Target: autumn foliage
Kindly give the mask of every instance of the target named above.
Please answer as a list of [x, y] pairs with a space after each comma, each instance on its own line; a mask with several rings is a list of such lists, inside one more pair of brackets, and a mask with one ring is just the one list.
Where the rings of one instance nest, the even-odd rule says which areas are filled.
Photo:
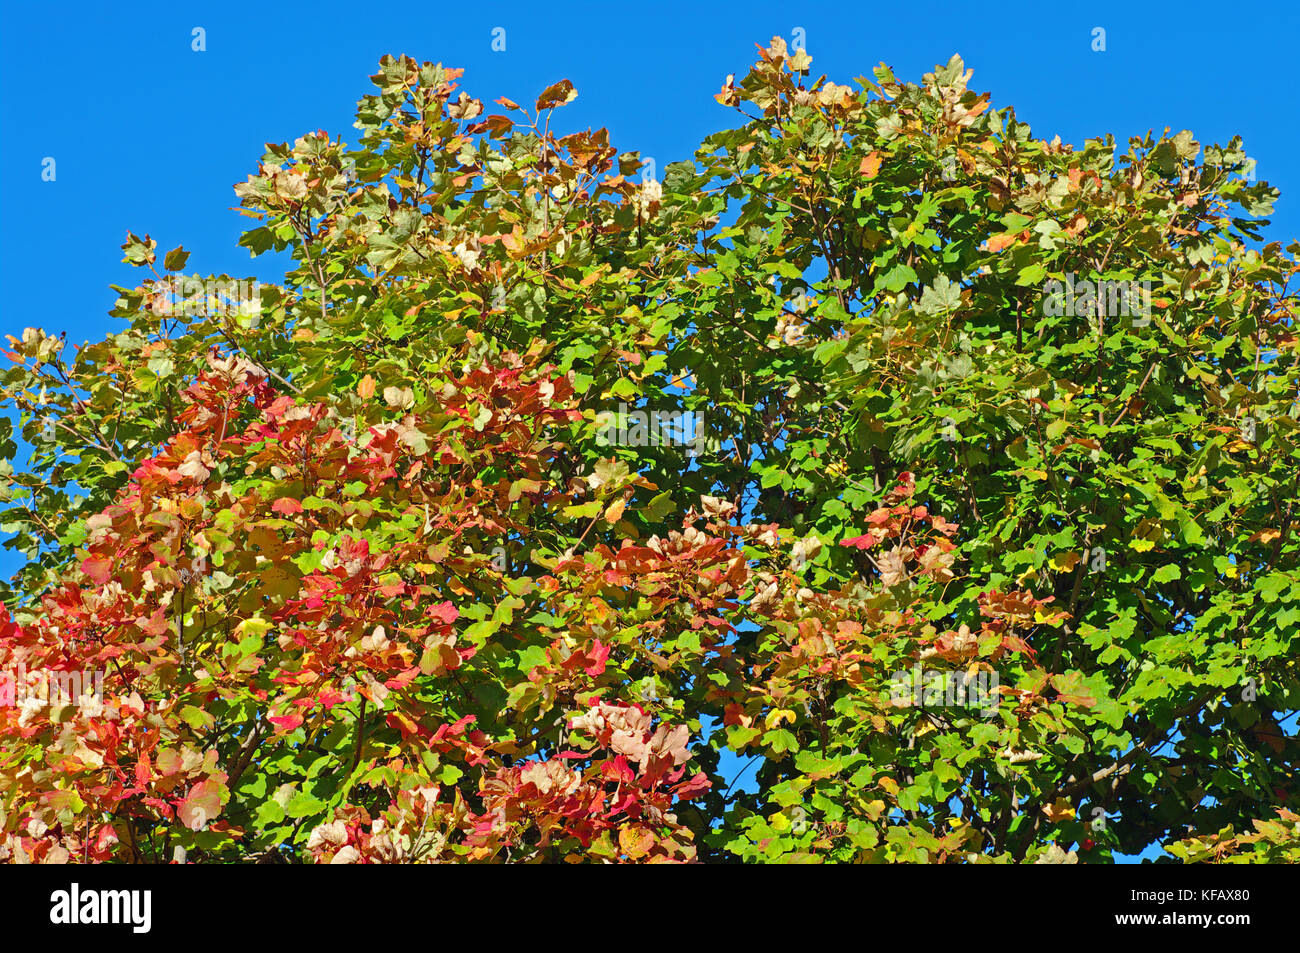
[[[1292, 522], [1298, 475], [1293, 259], [1253, 240], [1276, 191], [1246, 180], [1240, 143], [1204, 151], [1188, 135], [1134, 141], [1117, 160], [1111, 142], [1047, 143], [972, 90], [960, 59], [909, 85], [882, 66], [861, 89], [809, 78], [810, 56], [775, 42], [716, 98], [742, 121], [651, 181], [600, 132], [552, 132], [574, 88], [557, 82], [529, 110], [503, 99], [496, 114], [458, 88], [458, 71], [386, 56], [359, 108], [355, 149], [318, 132], [272, 147], [237, 193], [254, 224], [241, 241], [253, 253], [288, 250], [295, 266], [248, 309], [169, 307], [166, 291], [189, 257], [130, 234], [125, 260], [151, 274], [118, 294], [122, 332], [74, 351], [37, 328], [10, 340], [2, 398], [19, 413], [26, 463], [5, 463], [5, 528], [28, 561], [12, 582], [0, 628], [0, 670], [31, 673], [102, 672], [102, 690], [56, 705], [15, 698], [0, 709], [0, 857], [10, 862], [1100, 862], [1159, 843], [1184, 860], [1297, 858], [1294, 712], [1300, 584]], [[703, 455], [683, 445], [607, 446], [601, 431], [617, 405], [696, 411], [709, 423]], [[1150, 324], [1047, 306], [1045, 283], [1085, 274], [1154, 287]], [[995, 685], [981, 707], [896, 692], [900, 672]]]

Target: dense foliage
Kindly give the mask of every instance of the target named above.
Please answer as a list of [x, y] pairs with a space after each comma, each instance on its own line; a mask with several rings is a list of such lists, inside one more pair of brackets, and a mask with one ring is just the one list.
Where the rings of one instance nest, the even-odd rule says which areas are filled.
[[237, 193], [254, 224], [241, 241], [253, 253], [288, 252], [291, 270], [232, 307], [230, 276], [184, 276], [187, 254], [130, 234], [125, 259], [149, 275], [119, 294], [120, 333], [76, 349], [35, 328], [11, 340], [2, 398], [18, 414], [27, 462], [7, 429], [4, 528], [27, 561], [8, 589], [0, 667], [32, 679], [93, 670], [103, 687], [61, 706], [16, 698], [0, 710], [0, 855], [12, 862], [822, 861], [1101, 862], [1160, 843], [1184, 859], [1300, 859], [1295, 731], [1300, 588], [1294, 525], [1298, 470], [1295, 252], [1258, 241], [1277, 191], [1255, 180], [1240, 141], [1203, 150], [1189, 133], [1075, 147], [1035, 139], [1009, 108], [993, 109], [958, 58], [912, 85], [882, 66], [856, 89], [809, 76], [810, 56], [775, 39], [748, 75], [716, 96], [740, 122], [652, 180], [602, 132], [555, 133], [555, 111], [577, 95], [567, 81], [491, 115], [443, 67], [386, 56], [359, 106], [355, 149], [318, 132], [271, 148]]

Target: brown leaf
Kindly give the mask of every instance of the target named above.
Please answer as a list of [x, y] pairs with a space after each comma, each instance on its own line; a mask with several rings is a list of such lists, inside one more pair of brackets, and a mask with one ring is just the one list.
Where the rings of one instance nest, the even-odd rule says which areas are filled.
[[566, 79], [560, 81], [545, 89], [538, 98], [536, 105], [538, 111], [555, 108], [570, 102], [577, 97], [577, 93], [570, 81]]
[[908, 578], [908, 573], [904, 561], [908, 551], [902, 548], [896, 548], [879, 556], [879, 565], [882, 583], [887, 587], [892, 587], [899, 584]]

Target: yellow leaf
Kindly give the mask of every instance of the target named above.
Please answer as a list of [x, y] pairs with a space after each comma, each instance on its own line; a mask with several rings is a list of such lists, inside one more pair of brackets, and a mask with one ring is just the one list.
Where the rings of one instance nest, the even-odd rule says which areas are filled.
[[249, 636], [260, 636], [266, 633], [271, 627], [271, 623], [257, 616], [244, 620], [235, 627], [235, 635], [241, 638]]
[[643, 828], [624, 828], [619, 831], [619, 844], [623, 852], [631, 859], [638, 859], [646, 855], [654, 844], [654, 835], [649, 831]]
[[616, 523], [622, 515], [627, 501], [621, 497], [613, 502], [605, 509], [604, 516], [607, 522], [611, 524]]
[[1050, 564], [1053, 570], [1060, 572], [1068, 571], [1074, 568], [1081, 560], [1081, 554], [1077, 552], [1067, 552], [1056, 555], [1051, 559]]
[[796, 717], [793, 711], [786, 709], [775, 709], [766, 716], [765, 725], [768, 730], [776, 728], [784, 721], [794, 722]]
[[1164, 539], [1164, 531], [1162, 526], [1156, 519], [1143, 518], [1133, 530], [1133, 538], [1129, 544], [1130, 548], [1138, 552], [1146, 552], [1151, 550]]
[[1042, 811], [1049, 821], [1055, 823], [1065, 819], [1073, 819], [1076, 815], [1075, 810], [1068, 799], [1062, 798], [1051, 804], [1043, 806]]

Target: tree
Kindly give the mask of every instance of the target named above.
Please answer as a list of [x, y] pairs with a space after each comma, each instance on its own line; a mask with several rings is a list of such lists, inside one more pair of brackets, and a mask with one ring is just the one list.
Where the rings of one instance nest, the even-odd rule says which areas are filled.
[[3, 388], [32, 450], [25, 471], [8, 464], [6, 527], [28, 560], [8, 596], [0, 664], [36, 682], [98, 672], [103, 689], [47, 710], [36, 700], [0, 710], [4, 854], [23, 861], [651, 861], [1094, 862], [1161, 843], [1183, 858], [1276, 859], [1295, 849], [1295, 640], [1300, 602], [1292, 519], [1297, 486], [1294, 258], [1257, 240], [1277, 190], [1252, 182], [1241, 142], [1202, 150], [1189, 133], [1073, 147], [1032, 139], [1029, 128], [973, 91], [960, 58], [908, 85], [883, 66], [857, 89], [807, 77], [812, 59], [774, 39], [748, 76], [716, 97], [743, 116], [655, 182], [601, 132], [553, 133], [553, 112], [577, 95], [567, 80], [489, 116], [444, 67], [386, 56], [359, 111], [356, 149], [318, 133], [270, 149], [237, 193], [256, 225], [240, 241], [254, 253], [288, 251], [295, 266], [276, 287], [183, 275], [187, 254], [129, 234], [125, 260], [152, 272], [118, 302], [127, 330], [64, 358], [64, 341], [32, 328], [13, 340]]

